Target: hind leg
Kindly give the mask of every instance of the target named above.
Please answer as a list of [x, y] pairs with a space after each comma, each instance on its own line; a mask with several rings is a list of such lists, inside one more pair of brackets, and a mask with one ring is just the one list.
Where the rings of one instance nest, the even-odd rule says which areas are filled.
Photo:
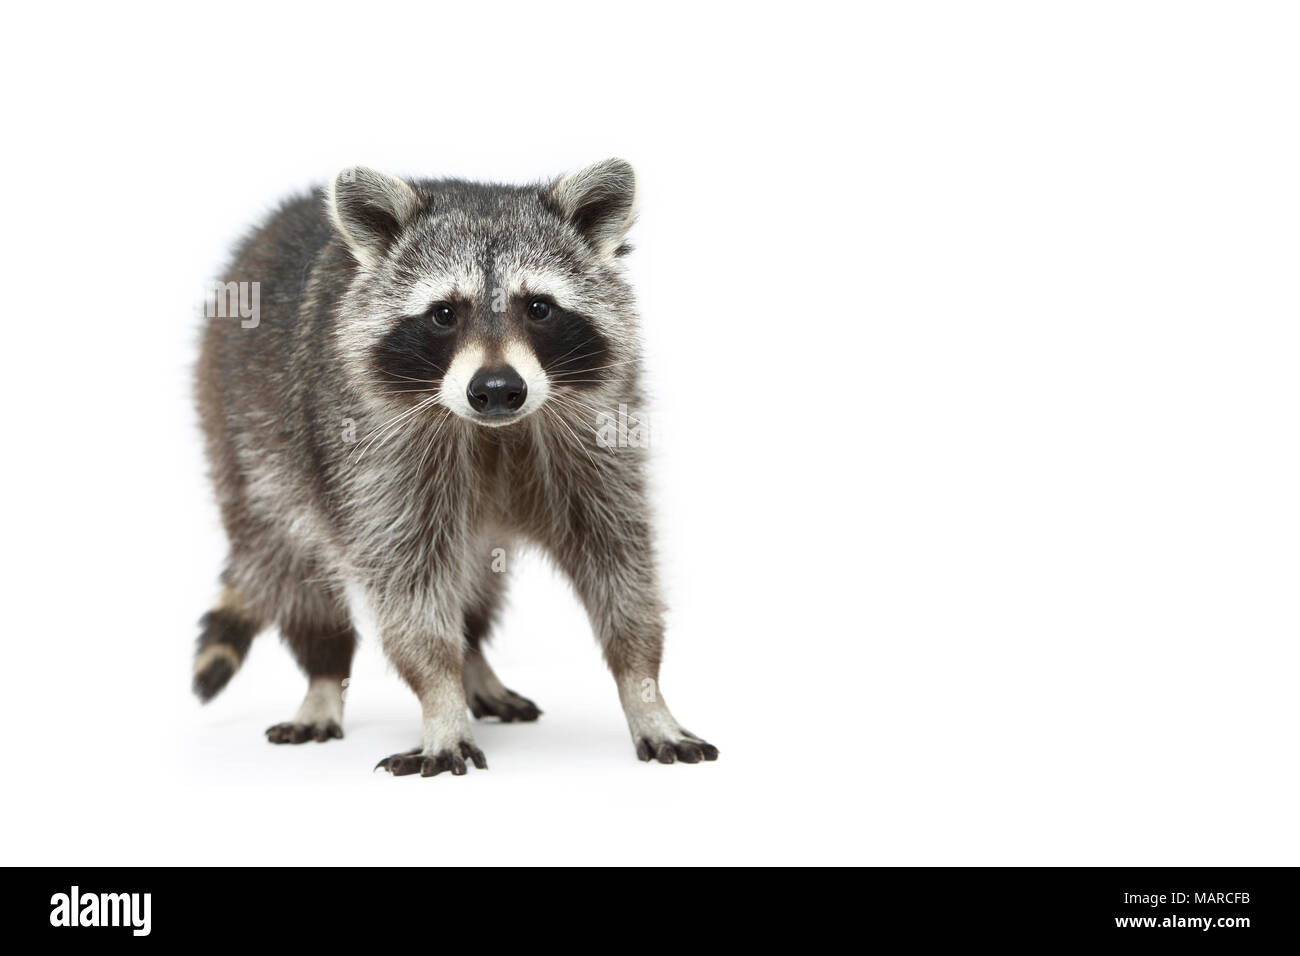
[[467, 701], [474, 717], [481, 718], [494, 716], [504, 723], [519, 721], [534, 721], [543, 713], [534, 702], [505, 687], [496, 676], [479, 650], [471, 647], [466, 650], [463, 677]]
[[487, 662], [483, 650], [498, 613], [504, 591], [505, 577], [505, 556], [492, 557], [490, 552], [479, 575], [475, 593], [464, 615], [464, 631], [466, 646], [462, 676], [466, 700], [475, 719], [496, 716], [503, 722], [534, 721], [543, 713], [532, 701], [505, 687]]
[[281, 622], [281, 633], [308, 679], [308, 690], [293, 720], [269, 727], [266, 733], [269, 742], [294, 744], [342, 738], [343, 692], [350, 670], [357, 638], [346, 604], [338, 594], [319, 589], [309, 599], [296, 603], [291, 614]]

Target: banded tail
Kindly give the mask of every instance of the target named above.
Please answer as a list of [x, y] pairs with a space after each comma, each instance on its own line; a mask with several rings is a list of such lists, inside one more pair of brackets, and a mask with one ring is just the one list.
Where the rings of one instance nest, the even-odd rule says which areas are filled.
[[241, 665], [255, 636], [262, 628], [262, 623], [247, 610], [245, 605], [231, 589], [227, 588], [216, 606], [200, 619], [201, 632], [198, 639], [194, 667], [193, 690], [202, 703], [207, 703], [223, 689]]

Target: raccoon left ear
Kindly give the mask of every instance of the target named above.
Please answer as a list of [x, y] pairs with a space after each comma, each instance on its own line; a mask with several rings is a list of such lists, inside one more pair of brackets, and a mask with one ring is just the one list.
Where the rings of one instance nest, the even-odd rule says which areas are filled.
[[624, 238], [634, 220], [635, 174], [630, 164], [622, 159], [612, 158], [563, 177], [549, 189], [547, 196], [604, 259], [618, 254]]
[[380, 262], [418, 207], [419, 199], [413, 188], [403, 180], [366, 167], [350, 167], [339, 172], [328, 189], [326, 201], [330, 217], [358, 261], [363, 265], [372, 266]]

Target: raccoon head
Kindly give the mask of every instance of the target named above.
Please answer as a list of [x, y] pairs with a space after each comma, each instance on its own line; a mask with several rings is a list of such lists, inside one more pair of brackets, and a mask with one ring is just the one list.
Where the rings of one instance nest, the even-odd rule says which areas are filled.
[[337, 333], [350, 368], [369, 393], [392, 405], [440, 404], [462, 418], [485, 427], [515, 424], [553, 399], [559, 407], [582, 408], [577, 392], [599, 389], [627, 374], [636, 357], [635, 314], [620, 258], [627, 250], [624, 240], [633, 219], [635, 180], [630, 165], [612, 158], [543, 186], [515, 187], [452, 181], [410, 182], [366, 168], [346, 169], [334, 179], [326, 198], [329, 215], [355, 268], [338, 317]]

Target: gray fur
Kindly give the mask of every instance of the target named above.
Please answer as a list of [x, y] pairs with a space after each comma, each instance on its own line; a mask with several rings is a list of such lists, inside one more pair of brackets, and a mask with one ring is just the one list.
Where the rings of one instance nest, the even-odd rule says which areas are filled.
[[[347, 677], [354, 639], [343, 590], [362, 593], [375, 614], [386, 655], [419, 698], [424, 716], [421, 749], [381, 762], [395, 773], [465, 772], [465, 759], [482, 764], [466, 713], [527, 715], [527, 700], [503, 688], [483, 657], [481, 645], [500, 602], [503, 574], [492, 568], [494, 551], [527, 542], [545, 550], [573, 582], [614, 676], [639, 756], [667, 761], [713, 759], [717, 750], [680, 729], [657, 690], [664, 625], [641, 448], [601, 448], [595, 440], [595, 414], [642, 406], [638, 320], [620, 257], [632, 219], [634, 174], [622, 160], [609, 160], [548, 185], [510, 188], [453, 181], [403, 181], [368, 169], [345, 170], [327, 191], [288, 202], [242, 244], [222, 282], [260, 282], [261, 319], [253, 329], [225, 319], [208, 320], [198, 367], [198, 400], [217, 497], [231, 545], [223, 607], [253, 629], [276, 623], [318, 688]], [[465, 303], [454, 333], [453, 367], [470, 359], [536, 364], [525, 416], [499, 428], [465, 417], [464, 387], [454, 370], [396, 377], [375, 359], [383, 342], [390, 361], [404, 329], [424, 348], [422, 327], [411, 318], [429, 307], [431, 296]], [[576, 317], [569, 325], [606, 347], [599, 364], [577, 377], [563, 354], [543, 370], [524, 308], [538, 294], [551, 297]], [[502, 312], [491, 306], [503, 291], [511, 304]]]

